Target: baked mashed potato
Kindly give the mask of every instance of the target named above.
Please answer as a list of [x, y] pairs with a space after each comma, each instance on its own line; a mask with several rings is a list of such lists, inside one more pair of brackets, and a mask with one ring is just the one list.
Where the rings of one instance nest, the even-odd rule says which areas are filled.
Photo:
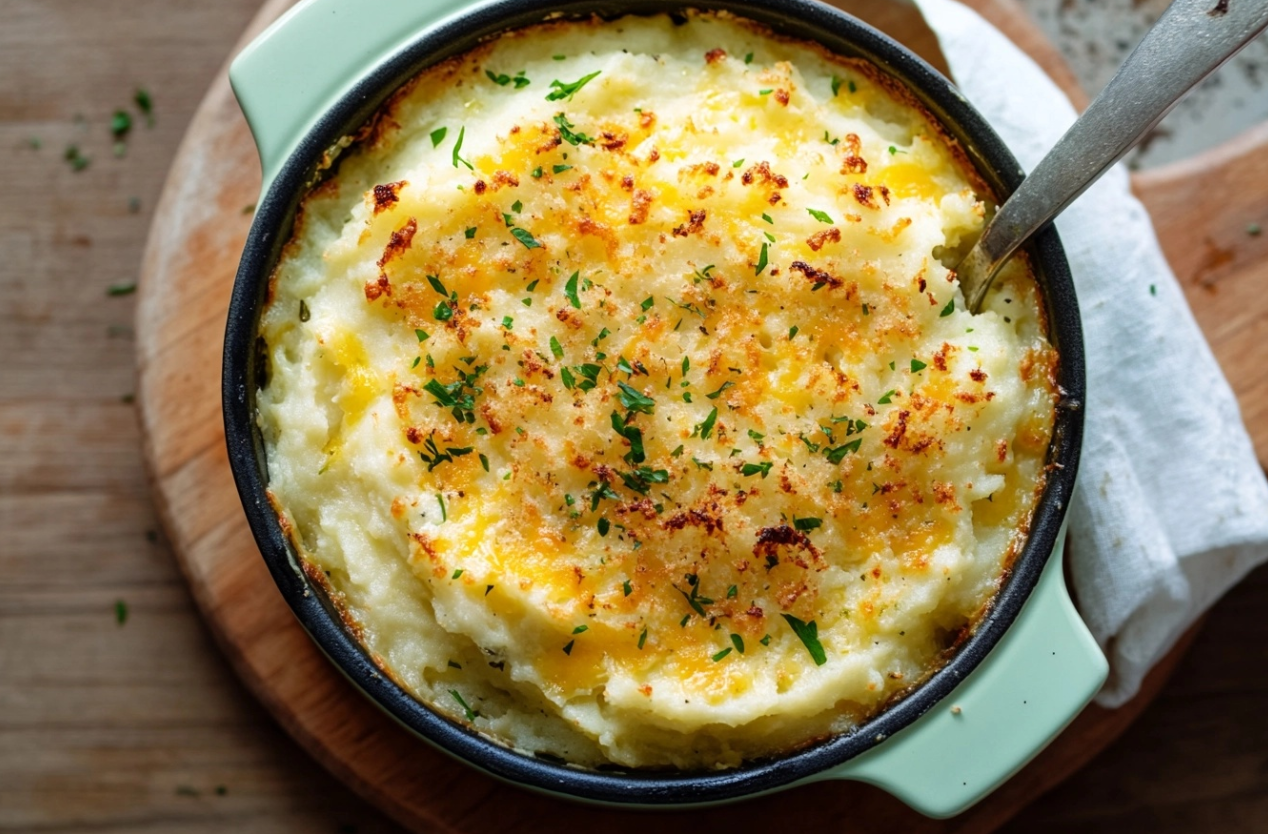
[[969, 315], [949, 267], [983, 227], [986, 192], [960, 150], [910, 96], [872, 68], [724, 15], [697, 13], [684, 22], [662, 17], [551, 23], [511, 33], [423, 73], [393, 97], [307, 197], [275, 275], [261, 328], [269, 370], [258, 400], [272, 499], [297, 550], [384, 670], [431, 707], [510, 746], [583, 764], [714, 769], [789, 751], [854, 727], [939, 667], [988, 606], [1025, 534], [1042, 480], [1055, 407], [1054, 363], [1038, 290], [1023, 259], [1010, 266], [981, 315]]

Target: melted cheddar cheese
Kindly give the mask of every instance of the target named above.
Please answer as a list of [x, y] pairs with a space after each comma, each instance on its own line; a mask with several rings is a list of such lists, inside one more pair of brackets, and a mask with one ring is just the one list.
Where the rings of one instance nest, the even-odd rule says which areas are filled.
[[397, 94], [305, 200], [262, 323], [270, 374], [258, 397], [272, 492], [303, 558], [323, 571], [369, 648], [399, 681], [435, 708], [514, 746], [590, 765], [728, 767], [848, 730], [927, 675], [987, 607], [1033, 510], [1053, 421], [1055, 355], [1045, 340], [1041, 299], [1022, 259], [1010, 266], [981, 315], [969, 315], [949, 267], [979, 233], [987, 207], [968, 162], [925, 112], [871, 66], [834, 57], [723, 15], [698, 14], [680, 26], [663, 17], [554, 23], [512, 33], [423, 73]]

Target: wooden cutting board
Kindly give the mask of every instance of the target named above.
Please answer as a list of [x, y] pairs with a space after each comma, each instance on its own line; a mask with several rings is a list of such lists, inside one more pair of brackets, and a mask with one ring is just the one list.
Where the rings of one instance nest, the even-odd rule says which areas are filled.
[[[858, 831], [895, 824], [912, 833], [993, 831], [1036, 797], [1072, 773], [1123, 731], [1157, 692], [1187, 645], [1187, 639], [1152, 673], [1138, 699], [1117, 712], [1090, 708], [1027, 768], [984, 802], [952, 822], [925, 820], [879, 790], [855, 783], [822, 783], [711, 811], [647, 814], [576, 806], [500, 784], [437, 753], [386, 718], [343, 679], [311, 643], [279, 596], [251, 538], [229, 471], [220, 413], [220, 352], [230, 289], [259, 188], [259, 163], [247, 128], [222, 72], [200, 106], [172, 168], [150, 234], [143, 267], [137, 318], [140, 411], [148, 469], [165, 527], [202, 612], [235, 670], [289, 733], [329, 770], [413, 831], [535, 831], [543, 825], [610, 832], [639, 831], [650, 823], [667, 831], [784, 827], [791, 819], [810, 830]], [[1268, 341], [1260, 337], [1268, 322], [1268, 295], [1260, 290], [1268, 276], [1268, 236], [1248, 232], [1268, 223], [1268, 136], [1268, 127], [1191, 162], [1138, 177], [1137, 185], [1197, 316], [1237, 391], [1261, 460], [1268, 459]], [[1079, 105], [1085, 100], [1064, 63], [1011, 0], [970, 0], [979, 11], [1034, 56]], [[935, 39], [912, 9], [904, 4], [843, 0], [840, 4], [898, 38], [945, 70]], [[243, 44], [289, 6], [292, 0], [268, 0], [243, 38]]]

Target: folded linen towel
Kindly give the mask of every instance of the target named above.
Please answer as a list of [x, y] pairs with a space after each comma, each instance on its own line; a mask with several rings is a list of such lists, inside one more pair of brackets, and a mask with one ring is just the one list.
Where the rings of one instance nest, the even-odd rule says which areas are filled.
[[[1203, 611], [1255, 566], [1268, 559], [1268, 485], [1240, 418], [1237, 403], [1188, 307], [1178, 283], [1160, 249], [1148, 215], [1131, 193], [1127, 169], [1117, 165], [1058, 218], [1056, 225], [1068, 254], [1083, 316], [1088, 380], [1085, 435], [1078, 485], [1070, 508], [1068, 553], [1079, 610], [1110, 661], [1111, 675], [1096, 701], [1107, 707], [1120, 706], [1137, 692], [1143, 677]], [[1077, 116], [1064, 94], [1028, 56], [976, 13], [953, 0], [915, 0], [940, 42], [957, 86], [1003, 138], [1025, 170], [1032, 170]]]

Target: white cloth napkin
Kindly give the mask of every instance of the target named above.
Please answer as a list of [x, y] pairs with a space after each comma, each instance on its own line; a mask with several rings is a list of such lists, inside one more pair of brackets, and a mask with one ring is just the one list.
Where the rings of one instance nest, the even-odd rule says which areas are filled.
[[[1107, 707], [1120, 706], [1137, 692], [1143, 677], [1196, 618], [1252, 568], [1268, 558], [1268, 484], [1256, 459], [1232, 393], [1193, 318], [1174, 275], [1161, 253], [1148, 214], [1130, 192], [1127, 170], [1120, 164], [1108, 173], [1055, 221], [1069, 258], [1082, 312], [1087, 361], [1088, 395], [1082, 461], [1069, 519], [1071, 572], [1081, 614], [1110, 661], [1111, 675], [1096, 701]], [[957, 86], [994, 127], [1027, 171], [1032, 169], [1075, 119], [1076, 113], [1062, 92], [1028, 56], [977, 14], [954, 0], [915, 0], [940, 42]]]

